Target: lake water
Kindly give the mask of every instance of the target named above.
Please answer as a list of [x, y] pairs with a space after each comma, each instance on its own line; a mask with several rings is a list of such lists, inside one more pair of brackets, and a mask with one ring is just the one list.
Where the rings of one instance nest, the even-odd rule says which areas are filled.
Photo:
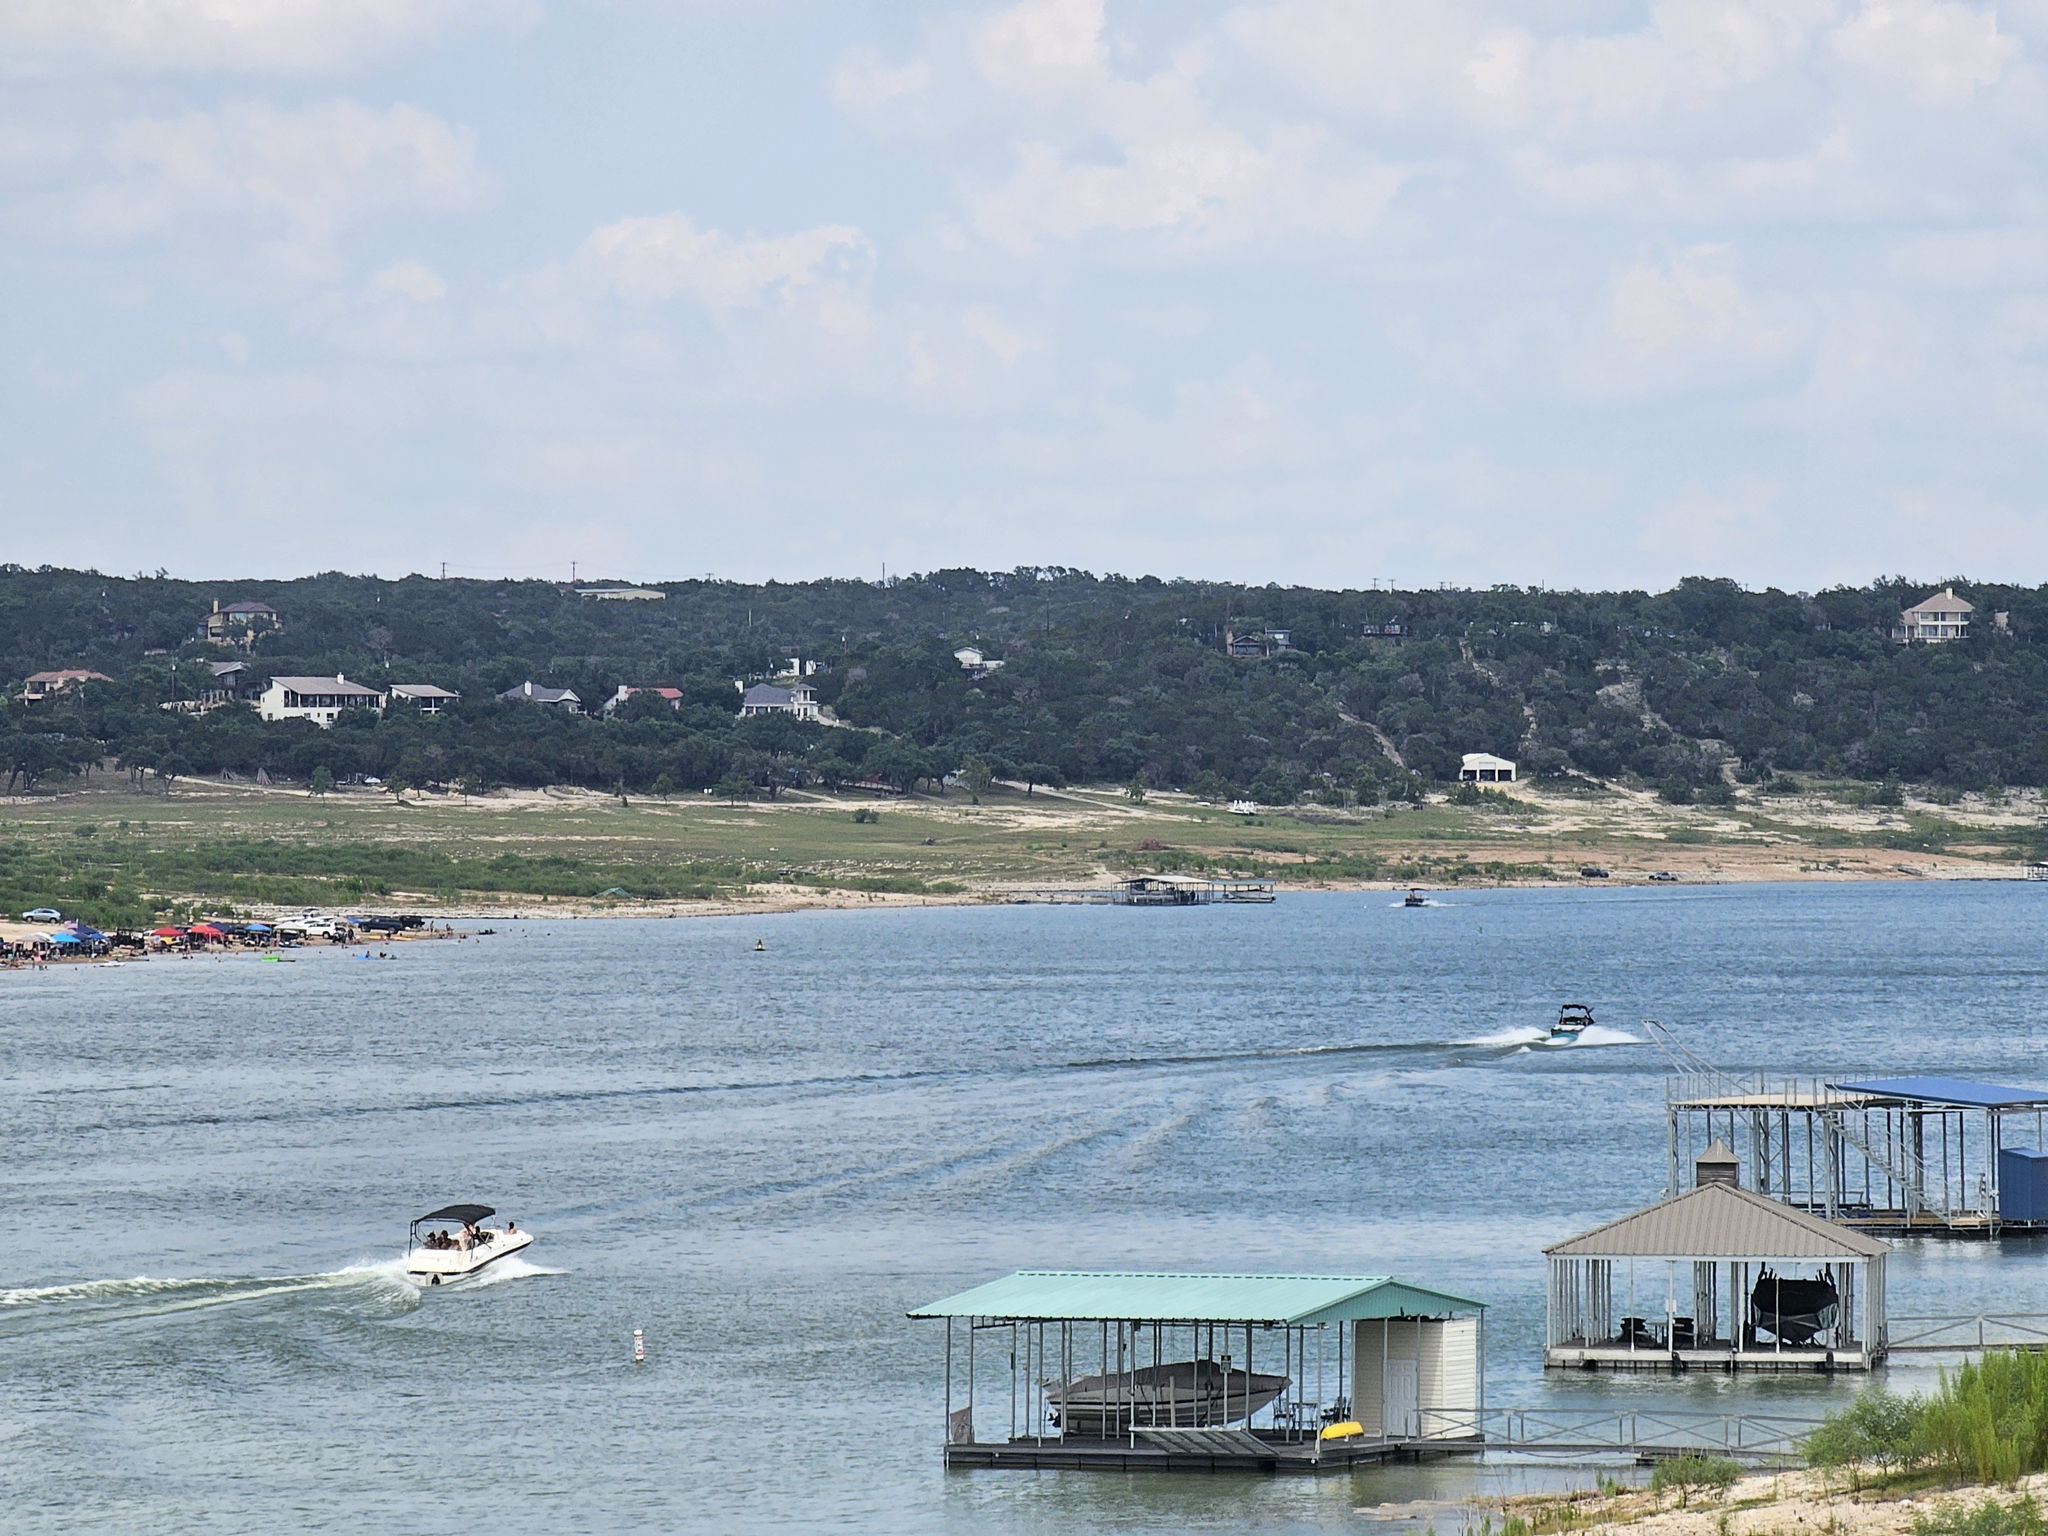
[[[2039, 1084], [2048, 887], [1898, 884], [1454, 893], [1418, 912], [1385, 893], [1289, 895], [1270, 908], [936, 908], [729, 919], [504, 923], [483, 942], [404, 945], [390, 961], [308, 952], [295, 964], [195, 961], [0, 976], [0, 1174], [8, 1217], [0, 1264], [0, 1525], [9, 1530], [316, 1530], [1021, 1532], [1361, 1529], [1360, 1505], [1514, 1478], [1504, 1469], [1391, 1469], [1320, 1480], [942, 1471], [938, 1330], [905, 1310], [1016, 1267], [1117, 1267], [1396, 1274], [1489, 1300], [1487, 1390], [1493, 1403], [1619, 1401], [1810, 1412], [1856, 1389], [1854, 1380], [1543, 1378], [1541, 1246], [1662, 1193], [1664, 1061], [1648, 1046], [1527, 1052], [1461, 1045], [1587, 1000], [1611, 1027], [1655, 1016], [1722, 1067], [1832, 1073], [1924, 1070]], [[2048, 1310], [2048, 1244], [1909, 1244], [1891, 1267], [1893, 1311]], [[421, 1298], [393, 1272], [410, 1217], [450, 1200], [484, 1200], [541, 1235], [521, 1273]]]

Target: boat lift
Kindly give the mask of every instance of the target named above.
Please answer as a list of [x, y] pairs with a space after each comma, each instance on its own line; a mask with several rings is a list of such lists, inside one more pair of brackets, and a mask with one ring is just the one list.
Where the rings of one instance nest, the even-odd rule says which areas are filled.
[[1986, 1236], [2048, 1230], [2048, 1092], [1937, 1076], [1864, 1077], [1853, 1074], [1778, 1077], [1729, 1073], [1708, 1065], [1655, 1021], [1643, 1021], [1678, 1071], [1666, 1084], [1668, 1193], [1676, 1194], [1703, 1149], [1718, 1137], [1735, 1150], [1752, 1189], [1827, 1219], [1871, 1231], [1905, 1235]]

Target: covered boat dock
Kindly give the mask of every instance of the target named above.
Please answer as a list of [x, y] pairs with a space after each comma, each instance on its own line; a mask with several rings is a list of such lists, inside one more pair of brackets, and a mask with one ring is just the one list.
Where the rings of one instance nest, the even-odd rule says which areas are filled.
[[1743, 1079], [1717, 1072], [1688, 1074], [1667, 1086], [1669, 1192], [1678, 1193], [1686, 1164], [1706, 1142], [1720, 1139], [1738, 1153], [1756, 1191], [1834, 1221], [1874, 1231], [1918, 1235], [1991, 1236], [2014, 1231], [2048, 1231], [2048, 1092], [1939, 1076]]
[[1186, 1470], [1320, 1471], [1375, 1461], [1424, 1443], [1476, 1450], [1483, 1403], [1482, 1303], [1384, 1276], [1268, 1275], [1042, 1270], [1020, 1272], [919, 1308], [909, 1317], [944, 1320], [944, 1454], [948, 1466]]
[[1888, 1243], [1738, 1186], [1736, 1158], [1718, 1141], [1699, 1160], [1694, 1188], [1546, 1249], [1548, 1268], [1545, 1365], [1588, 1369], [1869, 1370], [1888, 1352], [1884, 1280]]

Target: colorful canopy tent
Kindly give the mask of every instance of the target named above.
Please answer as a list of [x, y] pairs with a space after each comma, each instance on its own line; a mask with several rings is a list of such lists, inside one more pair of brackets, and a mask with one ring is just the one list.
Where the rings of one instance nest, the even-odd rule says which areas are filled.
[[48, 935], [49, 941], [56, 944], [77, 944], [83, 942], [78, 935], [67, 931], [59, 930]]
[[219, 927], [209, 924], [198, 924], [187, 930], [193, 934], [216, 938], [228, 937], [226, 931]]
[[187, 931], [183, 928], [174, 926], [164, 926], [150, 931], [150, 936], [164, 938], [183, 937]]

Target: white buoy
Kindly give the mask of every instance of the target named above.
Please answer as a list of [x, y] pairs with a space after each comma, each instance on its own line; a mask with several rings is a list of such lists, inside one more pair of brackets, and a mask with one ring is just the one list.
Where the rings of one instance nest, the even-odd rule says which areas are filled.
[[633, 1359], [636, 1364], [644, 1364], [646, 1360], [644, 1330], [636, 1328], [633, 1332]]

